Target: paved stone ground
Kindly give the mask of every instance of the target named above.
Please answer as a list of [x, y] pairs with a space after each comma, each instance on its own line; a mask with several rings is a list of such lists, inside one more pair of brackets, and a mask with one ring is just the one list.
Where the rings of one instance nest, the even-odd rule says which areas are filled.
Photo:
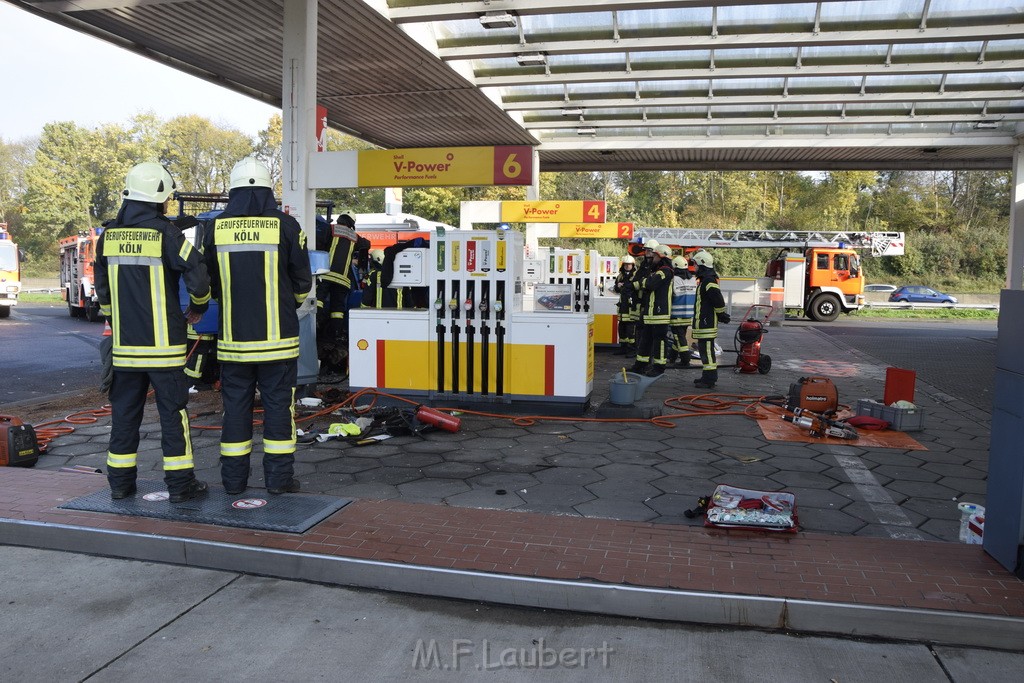
[[[863, 448], [855, 442], [806, 444], [766, 440], [753, 420], [738, 416], [688, 417], [672, 429], [637, 423], [545, 421], [518, 427], [509, 420], [465, 415], [459, 433], [436, 432], [420, 437], [396, 437], [380, 444], [361, 447], [336, 441], [299, 448], [295, 470], [305, 491], [368, 499], [394, 499], [461, 507], [522, 510], [554, 514], [695, 525], [682, 514], [719, 483], [765, 490], [788, 490], [796, 495], [803, 529], [828, 533], [955, 541], [959, 527], [958, 499], [984, 504], [989, 432], [989, 410], [970, 405], [933, 386], [950, 366], [940, 361], [918, 371], [917, 404], [927, 411], [926, 430], [912, 434], [928, 451]], [[790, 325], [769, 330], [764, 349], [776, 360], [770, 375], [737, 375], [725, 368], [717, 390], [723, 393], [760, 396], [784, 393], [799, 376], [828, 375], [838, 384], [841, 402], [853, 404], [857, 398], [881, 397], [886, 363], [875, 355], [895, 346], [870, 335], [839, 336], [810, 326]], [[38, 467], [48, 469], [77, 464], [104, 467], [108, 424], [97, 423], [56, 441]], [[692, 394], [696, 370], [671, 370], [646, 395], [644, 404], [656, 408], [667, 398]], [[209, 482], [219, 482], [217, 431], [193, 433], [198, 475]], [[144, 476], [160, 479], [159, 432], [155, 411], [149, 406], [139, 456]], [[596, 353], [593, 408], [607, 397], [607, 379], [622, 368], [623, 359], [601, 349]], [[940, 359], [946, 349], [944, 337], [911, 331], [900, 340]], [[994, 364], [994, 345], [980, 344], [972, 362]], [[250, 484], [261, 486], [261, 469], [256, 455]], [[730, 347], [732, 329], [725, 328], [722, 341]]]

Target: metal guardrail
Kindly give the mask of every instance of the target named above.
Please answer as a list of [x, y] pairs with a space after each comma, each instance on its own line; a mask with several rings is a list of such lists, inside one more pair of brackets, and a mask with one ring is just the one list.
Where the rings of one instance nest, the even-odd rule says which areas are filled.
[[999, 310], [999, 304], [961, 304], [925, 303], [897, 302], [866, 302], [865, 308], [872, 308], [898, 310], [937, 310], [959, 309], [968, 310], [972, 309], [977, 310]]

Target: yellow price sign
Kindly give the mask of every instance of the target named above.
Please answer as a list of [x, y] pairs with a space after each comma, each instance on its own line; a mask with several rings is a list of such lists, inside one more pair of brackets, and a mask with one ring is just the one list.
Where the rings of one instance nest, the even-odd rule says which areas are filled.
[[414, 148], [383, 150], [365, 150], [358, 153], [358, 187], [482, 186], [501, 185], [530, 185], [533, 179], [532, 148], [528, 146], [497, 146], [492, 147]]
[[501, 202], [501, 221], [517, 223], [529, 222], [536, 223], [602, 223], [605, 219], [605, 202], [596, 200], [576, 201], [569, 201], [549, 200], [551, 201]]
[[633, 239], [634, 223], [560, 223], [559, 228], [559, 237], [576, 238], [594, 238]]

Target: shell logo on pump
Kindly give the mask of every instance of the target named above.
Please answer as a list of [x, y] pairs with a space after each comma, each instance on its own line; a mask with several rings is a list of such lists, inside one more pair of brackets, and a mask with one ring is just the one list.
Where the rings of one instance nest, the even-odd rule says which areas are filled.
[[364, 339], [359, 339], [356, 345], [359, 350], [364, 351], [368, 349], [369, 343]]

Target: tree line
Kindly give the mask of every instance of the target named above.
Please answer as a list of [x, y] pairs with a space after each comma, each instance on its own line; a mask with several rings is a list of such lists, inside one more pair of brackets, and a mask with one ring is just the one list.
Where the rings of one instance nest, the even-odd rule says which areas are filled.
[[[960, 291], [996, 291], [1005, 279], [1010, 195], [1010, 171], [834, 171], [815, 175], [789, 171], [615, 171], [541, 173], [541, 197], [567, 200], [598, 199], [606, 201], [608, 219], [648, 227], [747, 229], [904, 231], [907, 235], [907, 255], [864, 260], [869, 281], [928, 285]], [[252, 153], [268, 164], [280, 190], [282, 123], [278, 114], [254, 138], [194, 114], [165, 120], [146, 112], [125, 123], [87, 128], [68, 121], [45, 124], [38, 140], [8, 141], [0, 137], [0, 216], [29, 257], [31, 271], [55, 271], [58, 239], [98, 225], [117, 215], [126, 170], [139, 161], [156, 160], [167, 166], [182, 192], [225, 193], [231, 168], [237, 160]], [[438, 188], [406, 189], [403, 199], [404, 211], [457, 226], [461, 200], [524, 200], [524, 188]], [[370, 213], [383, 211], [383, 189], [339, 189], [318, 192], [318, 199], [333, 199], [337, 210]], [[722, 275], [760, 276], [769, 255], [760, 250], [716, 250]], [[551, 241], [554, 245], [575, 248], [596, 248], [603, 253], [621, 253], [622, 244], [612, 241]], [[327, 150], [369, 149], [371, 145], [329, 129]]]

